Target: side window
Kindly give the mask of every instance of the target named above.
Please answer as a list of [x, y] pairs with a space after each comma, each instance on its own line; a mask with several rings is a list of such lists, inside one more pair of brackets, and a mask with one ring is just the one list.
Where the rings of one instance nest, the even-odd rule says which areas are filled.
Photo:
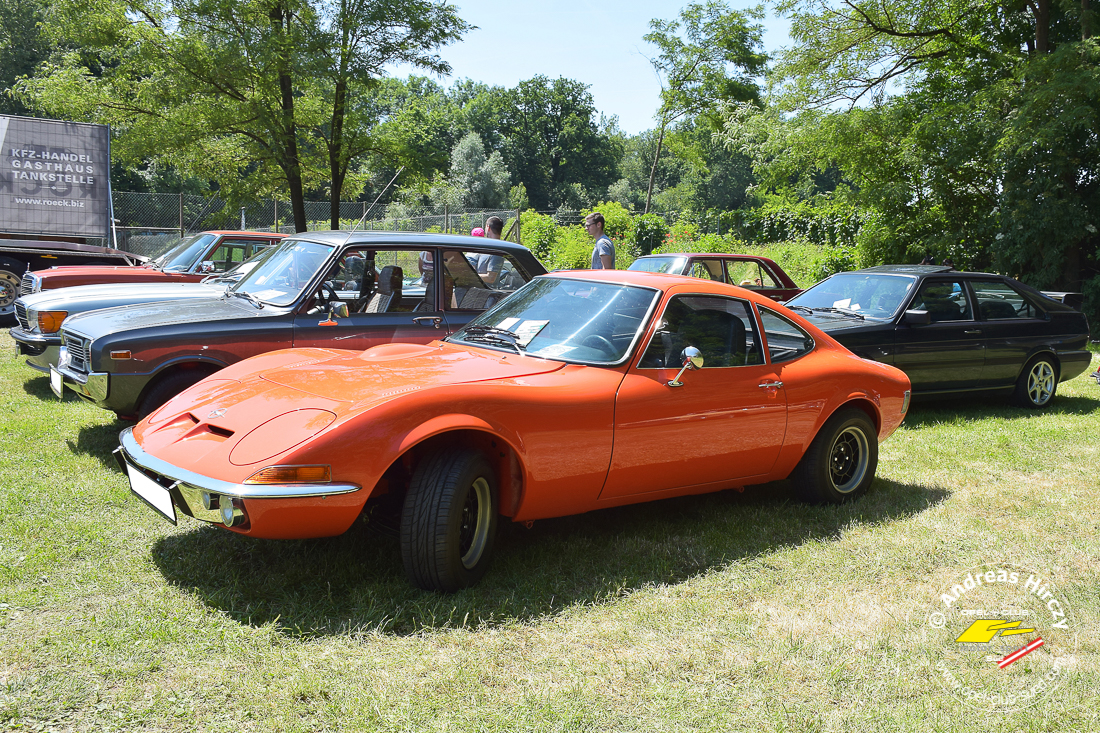
[[[249, 257], [251, 243], [246, 241], [225, 239], [212, 252], [207, 255], [206, 260], [214, 262], [214, 272], [222, 273], [232, 269]], [[201, 266], [201, 262], [196, 264], [196, 268]]]
[[770, 288], [777, 288], [778, 286], [771, 274], [758, 263], [754, 261], [744, 261], [726, 260], [726, 268], [730, 283], [751, 289]]
[[812, 350], [814, 346], [814, 341], [812, 337], [791, 321], [776, 313], [765, 308], [760, 308], [761, 324], [765, 334], [770, 362], [776, 363], [794, 359]]
[[974, 289], [978, 310], [984, 320], [1024, 319], [1041, 317], [1039, 310], [1019, 293], [1003, 282], [983, 281], [971, 281], [971, 285]]
[[336, 291], [340, 300], [354, 305], [355, 312], [362, 313], [408, 312], [419, 308], [428, 295], [422, 281], [419, 258], [420, 252], [408, 250], [356, 249], [345, 253], [333, 268], [325, 282], [328, 287]]
[[467, 310], [482, 311], [491, 307], [525, 284], [528, 280], [516, 263], [505, 255], [482, 252], [446, 250], [443, 257], [444, 275], [445, 308], [456, 310]]
[[686, 346], [693, 346], [701, 350], [704, 360], [703, 369], [763, 364], [759, 339], [751, 310], [744, 301], [716, 296], [675, 296], [669, 301], [660, 317], [658, 327], [639, 364], [640, 369], [677, 368], [681, 367], [681, 353]]
[[722, 282], [721, 262], [712, 260], [696, 260], [692, 262], [689, 274], [691, 277]]
[[[932, 322], [973, 320], [973, 311], [961, 280], [938, 280], [936, 281], [926, 281], [920, 288], [909, 309], [928, 311]], [[850, 306], [854, 311], [859, 309], [854, 305]]]

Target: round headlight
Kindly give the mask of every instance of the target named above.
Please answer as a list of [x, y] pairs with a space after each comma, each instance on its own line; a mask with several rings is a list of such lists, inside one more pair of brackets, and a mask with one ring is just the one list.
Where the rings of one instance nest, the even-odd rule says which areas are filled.
[[228, 527], [232, 527], [235, 521], [233, 501], [225, 501], [220, 508], [221, 517], [224, 525]]
[[205, 491], [201, 493], [202, 502], [204, 509], [209, 510], [213, 507], [215, 503], [210, 493]]

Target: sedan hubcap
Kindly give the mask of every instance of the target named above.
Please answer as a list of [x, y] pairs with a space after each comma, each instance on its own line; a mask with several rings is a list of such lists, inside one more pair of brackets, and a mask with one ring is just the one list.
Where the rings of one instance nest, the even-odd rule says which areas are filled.
[[830, 478], [834, 488], [840, 493], [848, 493], [856, 489], [864, 478], [868, 469], [869, 453], [867, 439], [862, 430], [852, 427], [843, 430], [834, 442], [829, 456]]
[[467, 569], [472, 569], [482, 556], [487, 543], [490, 523], [491, 497], [489, 485], [485, 478], [479, 477], [472, 484], [463, 505], [459, 540], [463, 566]]
[[1031, 370], [1028, 377], [1028, 395], [1034, 405], [1042, 405], [1051, 399], [1054, 388], [1054, 371], [1047, 361], [1039, 361]]

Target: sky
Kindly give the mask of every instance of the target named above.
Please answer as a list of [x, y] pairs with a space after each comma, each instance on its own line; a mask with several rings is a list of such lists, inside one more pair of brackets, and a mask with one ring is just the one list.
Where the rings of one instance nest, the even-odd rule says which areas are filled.
[[[659, 2], [652, 0], [561, 0], [551, 3], [520, 2], [500, 0], [451, 0], [463, 20], [477, 27], [460, 42], [440, 49], [440, 54], [452, 67], [452, 75], [440, 80], [445, 86], [462, 77], [507, 88], [541, 73], [549, 78], [566, 77], [589, 85], [598, 113], [618, 116], [620, 128], [629, 135], [654, 127], [654, 115], [659, 103], [660, 84], [647, 58], [657, 51], [643, 40], [652, 18], [673, 19], [687, 2]], [[763, 21], [765, 51], [772, 53], [789, 43], [787, 20], [770, 15]], [[759, 0], [726, 0], [730, 8], [743, 9], [759, 4]], [[407, 67], [394, 67], [391, 74], [402, 77], [418, 72]]]

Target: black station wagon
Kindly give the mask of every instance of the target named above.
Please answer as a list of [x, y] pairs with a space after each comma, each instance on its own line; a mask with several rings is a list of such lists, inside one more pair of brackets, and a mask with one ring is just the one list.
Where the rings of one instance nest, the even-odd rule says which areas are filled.
[[949, 267], [890, 265], [832, 275], [786, 303], [861, 357], [894, 365], [909, 375], [914, 395], [983, 392], [1011, 394], [1022, 405], [1037, 408], [1047, 406], [1055, 394], [1057, 383], [1080, 375], [1090, 364], [1091, 355], [1087, 348], [1089, 328], [1085, 315], [1011, 278], [995, 274], [957, 271]]

